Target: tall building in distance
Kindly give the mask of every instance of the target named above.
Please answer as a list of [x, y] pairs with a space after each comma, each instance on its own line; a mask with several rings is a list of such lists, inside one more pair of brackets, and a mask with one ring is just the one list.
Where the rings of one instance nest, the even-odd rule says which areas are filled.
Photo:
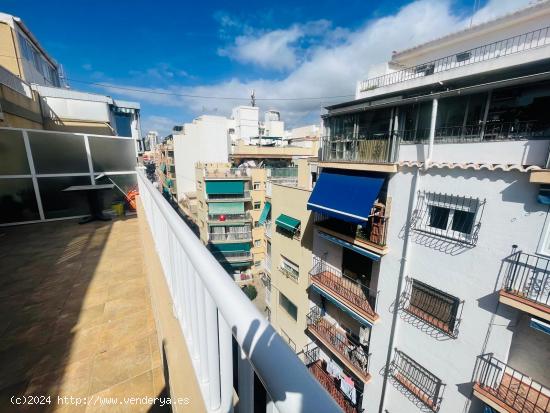
[[547, 412], [550, 405], [550, 376], [546, 361], [550, 356], [549, 255], [548, 206], [550, 124], [544, 108], [550, 103], [550, 85], [547, 69], [550, 62], [550, 4], [546, 2], [392, 55], [385, 72], [358, 82], [356, 100], [328, 107], [317, 169], [305, 168], [309, 178], [300, 186], [274, 185], [271, 198], [273, 223], [266, 227], [267, 240], [265, 294], [272, 324], [297, 352], [303, 352], [305, 364], [345, 411], [410, 412], [414, 411], [471, 412]]

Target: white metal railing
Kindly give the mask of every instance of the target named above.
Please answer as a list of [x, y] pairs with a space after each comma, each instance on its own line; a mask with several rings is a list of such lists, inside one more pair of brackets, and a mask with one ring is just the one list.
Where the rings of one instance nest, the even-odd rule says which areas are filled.
[[456, 68], [509, 55], [544, 46], [550, 44], [550, 27], [545, 27], [533, 31], [481, 46], [435, 60], [411, 67], [362, 81], [360, 85], [360, 91], [363, 92], [413, 79], [424, 77]]
[[335, 412], [339, 410], [338, 405], [308, 372], [306, 368], [260, 312], [227, 274], [223, 268], [140, 170], [138, 174], [139, 191], [145, 214], [173, 301], [173, 311], [178, 320], [184, 335], [206, 406], [209, 412], [231, 412], [233, 408], [233, 396], [232, 335], [239, 347], [238, 368], [239, 408], [240, 412], [254, 412], [254, 371], [266, 389], [268, 403], [273, 403], [279, 413], [316, 412]]
[[241, 232], [237, 232], [217, 233], [209, 233], [209, 237], [210, 241], [225, 241], [244, 240], [248, 240], [252, 239], [252, 235], [251, 231], [245, 231]]

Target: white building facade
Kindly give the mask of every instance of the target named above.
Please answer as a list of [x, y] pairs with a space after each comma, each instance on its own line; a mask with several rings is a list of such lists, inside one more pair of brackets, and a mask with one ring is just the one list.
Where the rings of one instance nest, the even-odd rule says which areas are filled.
[[550, 99], [550, 56], [549, 3], [542, 3], [501, 19], [395, 54], [390, 65], [403, 64], [410, 68], [358, 83], [357, 100], [329, 107], [319, 164], [321, 171], [307, 206], [315, 213], [312, 269], [310, 273], [310, 306], [307, 333], [311, 340], [305, 351], [309, 365], [321, 365], [321, 382], [335, 384], [330, 390], [344, 411], [412, 412], [416, 411], [467, 412], [547, 412], [550, 408], [550, 279], [548, 204], [550, 124], [546, 109]]

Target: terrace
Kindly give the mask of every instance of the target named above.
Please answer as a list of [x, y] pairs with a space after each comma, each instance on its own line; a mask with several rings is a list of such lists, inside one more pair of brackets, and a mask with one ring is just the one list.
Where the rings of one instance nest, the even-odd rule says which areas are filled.
[[503, 286], [499, 293], [500, 302], [546, 320], [550, 322], [550, 260], [546, 258], [535, 255], [525, 253], [521, 251], [517, 251], [505, 260], [507, 268]]
[[474, 389], [474, 395], [497, 411], [505, 413], [513, 412], [522, 413], [546, 413], [550, 412], [550, 389], [537, 382], [531, 378], [497, 359], [490, 354], [479, 356], [476, 365]]

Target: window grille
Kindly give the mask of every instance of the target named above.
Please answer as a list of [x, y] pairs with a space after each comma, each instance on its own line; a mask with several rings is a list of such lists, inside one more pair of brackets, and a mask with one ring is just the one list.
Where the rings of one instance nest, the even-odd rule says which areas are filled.
[[462, 302], [459, 298], [453, 296], [415, 279], [408, 278], [405, 294], [405, 304], [403, 309], [408, 313], [452, 337], [456, 337], [458, 333], [459, 317], [459, 309]]
[[413, 229], [417, 231], [452, 240], [465, 244], [473, 246], [477, 244], [478, 235], [481, 224], [481, 219], [485, 201], [477, 198], [457, 196], [453, 195], [438, 193], [421, 191], [418, 195], [417, 206], [413, 220]]
[[423, 404], [433, 411], [438, 411], [440, 407], [442, 390], [444, 385], [440, 379], [404, 353], [396, 349], [394, 353], [394, 358], [391, 364], [391, 376], [408, 392], [416, 398]]

